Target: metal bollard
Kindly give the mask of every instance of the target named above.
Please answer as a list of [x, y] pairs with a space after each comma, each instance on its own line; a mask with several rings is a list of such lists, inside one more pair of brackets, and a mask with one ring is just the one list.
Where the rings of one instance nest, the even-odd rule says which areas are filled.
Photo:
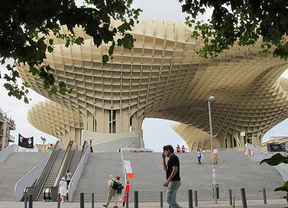
[[134, 208], [138, 208], [138, 191], [134, 191]]
[[266, 195], [266, 191], [264, 187], [263, 190], [263, 194], [264, 204], [267, 204]]
[[92, 208], [94, 208], [94, 193], [92, 193], [91, 196], [91, 204], [92, 202], [91, 207]]
[[61, 201], [60, 196], [60, 194], [58, 194], [57, 197], [57, 208], [60, 208]]
[[219, 188], [219, 184], [216, 184], [216, 192], [217, 190], [216, 194], [218, 200], [219, 198], [220, 193]]
[[33, 208], [33, 195], [31, 194], [29, 194], [29, 208]]
[[245, 191], [245, 188], [241, 188], [241, 192], [242, 202], [243, 208], [247, 208], [247, 203]]
[[160, 208], [163, 208], [163, 192], [160, 192]]
[[80, 193], [80, 208], [84, 208], [84, 193]]
[[25, 190], [24, 195], [24, 208], [27, 208], [27, 192]]
[[129, 193], [127, 191], [126, 196], [126, 208], [129, 208]]
[[229, 189], [229, 200], [231, 207], [232, 205], [232, 191], [233, 190]]
[[188, 190], [188, 197], [189, 203], [188, 204], [189, 208], [193, 208], [193, 199], [192, 190], [190, 190], [192, 189]]
[[195, 191], [195, 207], [198, 207], [198, 200], [197, 191]]

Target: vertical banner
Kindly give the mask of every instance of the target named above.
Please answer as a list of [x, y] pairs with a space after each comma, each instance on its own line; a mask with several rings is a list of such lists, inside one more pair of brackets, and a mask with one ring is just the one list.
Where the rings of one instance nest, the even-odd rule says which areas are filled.
[[18, 146], [20, 146], [26, 148], [33, 148], [34, 144], [33, 146], [33, 138], [35, 137], [29, 137], [27, 138], [23, 137], [19, 132]]
[[132, 170], [130, 161], [125, 160], [123, 161], [127, 176], [127, 178], [134, 178], [134, 176]]

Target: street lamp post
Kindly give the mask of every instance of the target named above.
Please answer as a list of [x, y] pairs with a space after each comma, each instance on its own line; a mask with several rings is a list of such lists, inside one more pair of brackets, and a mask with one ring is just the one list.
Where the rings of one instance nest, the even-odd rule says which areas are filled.
[[[211, 154], [213, 150], [213, 139], [212, 122], [211, 113], [210, 102], [211, 102], [215, 101], [215, 97], [214, 96], [210, 96], [208, 100], [208, 105], [209, 117], [210, 131], [211, 147]], [[216, 176], [214, 164], [212, 159], [212, 176], [213, 180], [212, 182], [214, 189], [214, 195], [215, 203], [217, 203], [217, 197], [216, 180]]]
[[44, 152], [44, 147], [45, 145], [46, 139], [42, 137], [40, 137], [43, 143], [43, 150]]

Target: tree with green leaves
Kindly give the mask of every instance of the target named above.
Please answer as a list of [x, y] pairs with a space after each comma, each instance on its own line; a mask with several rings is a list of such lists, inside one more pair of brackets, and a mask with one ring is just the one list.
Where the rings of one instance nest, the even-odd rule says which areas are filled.
[[[271, 157], [267, 159], [263, 159], [260, 163], [261, 164], [265, 162], [270, 165], [272, 166], [276, 166], [282, 163], [288, 164], [288, 157], [285, 157], [283, 156], [279, 153], [276, 154]], [[286, 181], [283, 186], [275, 188], [274, 191], [282, 191], [286, 192], [286, 195], [282, 197], [285, 198], [288, 204], [288, 181]]]
[[[134, 19], [138, 18], [140, 9], [135, 10], [130, 8], [132, 0], [84, 0], [85, 5], [77, 6], [74, 0], [53, 0], [49, 1], [39, 0], [29, 0], [25, 1], [15, 0], [8, 1], [4, 0], [0, 2], [0, 53], [2, 64], [9, 58], [26, 63], [30, 66], [30, 72], [34, 75], [39, 75], [44, 83], [44, 88], [49, 90], [49, 95], [58, 91], [61, 93], [71, 92], [73, 89], [66, 89], [66, 84], [61, 82], [59, 87], [54, 86], [55, 81], [50, 66], [44, 66], [39, 69], [34, 68], [43, 62], [46, 51], [52, 52], [52, 47], [53, 41], [49, 40], [47, 45], [44, 37], [38, 34], [48, 34], [50, 30], [56, 35], [66, 40], [68, 45], [72, 43], [80, 44], [84, 41], [81, 37], [77, 38], [73, 37], [73, 27], [76, 25], [81, 25], [87, 34], [93, 37], [96, 46], [100, 46], [103, 42], [110, 44], [109, 56], [113, 53], [115, 45], [133, 48], [133, 37], [127, 33], [134, 24]], [[204, 42], [204, 47], [197, 52], [200, 57], [211, 58], [215, 57], [220, 53], [228, 49], [236, 44], [240, 46], [253, 45], [258, 41], [262, 41], [262, 50], [258, 53], [266, 53], [268, 49], [273, 48], [275, 57], [279, 57], [287, 60], [288, 54], [288, 46], [286, 35], [288, 28], [288, 19], [287, 15], [288, 7], [288, 2], [284, 0], [265, 0], [259, 1], [237, 0], [178, 0], [182, 4], [182, 11], [189, 15], [186, 19], [186, 24], [191, 27], [193, 23], [196, 23], [195, 30], [193, 34], [194, 38], [202, 38]], [[20, 76], [13, 66], [8, 65], [9, 74], [5, 74], [3, 78], [7, 80], [4, 86], [9, 91], [8, 95], [17, 97], [19, 99], [24, 98], [25, 102], [29, 102], [26, 96], [28, 84], [19, 87], [15, 79]], [[208, 9], [212, 9], [212, 17], [208, 19], [207, 23], [196, 21], [197, 16], [205, 13]], [[119, 19], [123, 21], [123, 24], [117, 28], [109, 29], [110, 19]], [[70, 36], [60, 34], [60, 25], [67, 25], [72, 35]], [[113, 38], [117, 32], [123, 33], [123, 39], [119, 39], [117, 43], [113, 42]], [[103, 56], [103, 63], [108, 62], [108, 56]]]
[[[197, 23], [193, 35], [196, 38], [202, 38], [205, 44], [205, 46], [197, 52], [200, 57], [213, 57], [236, 44], [240, 46], [251, 45], [255, 44], [256, 41], [262, 41], [262, 48], [263, 50], [258, 53], [264, 53], [273, 46], [274, 51], [273, 55], [287, 60], [288, 54], [288, 44], [286, 34], [288, 31], [288, 18], [287, 14], [288, 10], [288, 1], [284, 0], [210, 0], [179, 0], [182, 4], [182, 11], [190, 15], [186, 19], [186, 24], [190, 26], [194, 23]], [[207, 13], [208, 8], [212, 10], [212, 15], [207, 23], [200, 21], [196, 22], [195, 20], [198, 15]]]
[[[115, 45], [131, 49], [133, 46], [134, 39], [129, 33], [134, 24], [138, 17], [141, 9], [131, 9], [132, 0], [84, 0], [83, 5], [78, 6], [75, 0], [10, 0], [2, 0], [0, 3], [0, 53], [1, 63], [5, 64], [9, 58], [15, 60], [14, 64], [5, 66], [9, 72], [0, 77], [6, 80], [4, 86], [8, 91], [8, 96], [14, 96], [19, 99], [23, 98], [26, 103], [30, 102], [27, 96], [29, 85], [25, 82], [21, 87], [17, 82], [19, 74], [15, 68], [16, 63], [22, 62], [28, 64], [31, 73], [35, 76], [39, 76], [43, 81], [43, 88], [49, 90], [50, 95], [58, 91], [62, 94], [67, 93], [71, 93], [74, 89], [67, 89], [65, 83], [60, 82], [59, 86], [54, 86], [55, 80], [53, 74], [53, 69], [48, 65], [43, 64], [46, 57], [46, 52], [53, 52], [53, 39], [46, 40], [45, 36], [52, 32], [56, 36], [65, 40], [67, 48], [71, 44], [83, 44], [83, 37], [74, 37], [73, 28], [76, 26], [81, 26], [87, 34], [93, 37], [94, 44], [98, 47], [103, 43], [111, 45], [108, 53], [102, 57], [104, 65], [108, 60], [108, 56], [112, 56]], [[116, 28], [111, 29], [110, 24], [111, 19], [117, 19], [122, 21], [122, 24]], [[60, 25], [66, 25], [71, 34], [67, 35], [61, 34]], [[115, 42], [114, 37], [120, 33], [123, 36]], [[41, 68], [36, 67], [41, 65]]]

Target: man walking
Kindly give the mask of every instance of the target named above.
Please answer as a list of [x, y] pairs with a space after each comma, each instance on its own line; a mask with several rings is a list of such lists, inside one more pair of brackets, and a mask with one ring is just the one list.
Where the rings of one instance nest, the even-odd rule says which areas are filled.
[[114, 196], [115, 200], [115, 204], [114, 208], [118, 208], [118, 203], [117, 188], [115, 189], [112, 188], [113, 185], [115, 180], [113, 179], [113, 175], [111, 175], [109, 176], [108, 185], [108, 192], [106, 204], [103, 205], [103, 207], [108, 207], [109, 204], [111, 200], [112, 196]]
[[[172, 146], [171, 145], [167, 145], [163, 147], [162, 159], [163, 157], [163, 168], [165, 172], [166, 170], [166, 181], [163, 185], [163, 186], [168, 187], [166, 193], [166, 200], [169, 205], [169, 208], [183, 208], [176, 202], [176, 198], [177, 192], [178, 190], [181, 185], [180, 172], [180, 163], [178, 157], [174, 154], [174, 150]], [[165, 158], [169, 157], [167, 164]]]
[[218, 151], [214, 145], [213, 149], [215, 149], [213, 151], [214, 153], [217, 157], [216, 156], [217, 159], [215, 163], [213, 164], [217, 164], [218, 157]]

